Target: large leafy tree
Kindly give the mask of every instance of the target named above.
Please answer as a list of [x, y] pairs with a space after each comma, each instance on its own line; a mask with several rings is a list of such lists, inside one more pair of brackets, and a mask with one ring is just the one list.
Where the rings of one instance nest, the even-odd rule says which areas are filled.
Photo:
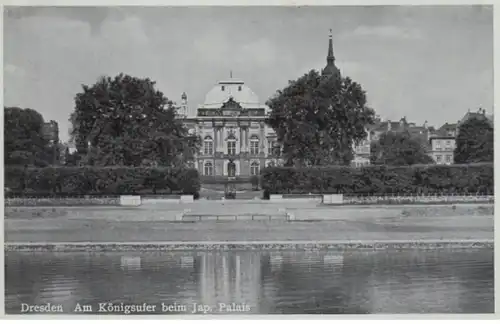
[[371, 147], [371, 155], [370, 159], [372, 164], [380, 164], [400, 166], [418, 164], [430, 164], [434, 163], [432, 158], [426, 154], [425, 145], [418, 139], [414, 138], [407, 132], [388, 132], [381, 135], [378, 141], [372, 142]]
[[282, 156], [286, 165], [305, 166], [339, 164], [348, 164], [352, 159], [353, 153], [352, 146], [366, 137], [365, 126], [373, 122], [374, 111], [366, 106], [366, 96], [360, 85], [349, 78], [343, 78], [339, 75], [328, 77], [322, 77], [317, 71], [313, 70], [294, 81], [289, 81], [289, 85], [270, 98], [267, 103], [271, 110], [268, 123], [277, 133], [278, 141], [282, 146]]
[[25, 109], [14, 107], [4, 107], [4, 161], [6, 165], [14, 165], [45, 166], [51, 163], [51, 152], [48, 141], [44, 137], [43, 131], [44, 121], [42, 115], [35, 110], [29, 108]]
[[83, 91], [77, 94], [75, 100], [75, 110], [69, 119], [72, 124], [71, 135], [75, 143], [81, 163], [85, 164], [105, 166], [120, 165], [134, 166], [147, 165], [159, 165], [170, 166], [181, 165], [192, 159], [193, 155], [199, 144], [199, 139], [190, 137], [181, 120], [176, 119], [176, 109], [173, 103], [166, 98], [163, 93], [155, 89], [155, 83], [148, 78], [144, 79], [121, 74], [113, 78], [109, 77], [100, 78], [93, 86], [83, 86]]
[[461, 125], [459, 126], [458, 133], [456, 140], [456, 146], [454, 154], [455, 163], [466, 163], [489, 162], [493, 162], [494, 154], [494, 132], [492, 124], [486, 118], [474, 117], [467, 120]]

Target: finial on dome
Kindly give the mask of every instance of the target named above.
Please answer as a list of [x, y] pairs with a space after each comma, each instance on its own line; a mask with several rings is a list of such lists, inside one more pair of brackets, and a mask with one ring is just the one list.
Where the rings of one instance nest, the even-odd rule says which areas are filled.
[[184, 91], [181, 96], [181, 99], [186, 100], [187, 100], [187, 95]]

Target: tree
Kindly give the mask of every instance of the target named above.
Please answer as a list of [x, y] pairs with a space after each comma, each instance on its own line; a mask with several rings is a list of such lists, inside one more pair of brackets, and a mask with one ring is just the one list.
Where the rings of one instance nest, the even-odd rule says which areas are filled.
[[176, 118], [176, 109], [173, 103], [166, 98], [163, 93], [155, 89], [155, 83], [148, 78], [144, 79], [133, 77], [128, 75], [120, 74], [114, 78], [104, 77], [91, 86], [83, 85], [83, 92], [77, 94], [75, 98], [75, 110], [69, 118], [72, 125], [71, 136], [74, 141], [79, 157], [80, 163], [101, 166], [119, 165], [136, 166], [153, 164], [167, 166], [181, 165], [192, 158], [199, 144], [199, 139], [188, 137], [188, 132], [181, 121]]
[[493, 162], [494, 154], [494, 147], [493, 126], [486, 118], [474, 117], [467, 120], [461, 125], [459, 126], [458, 133], [456, 140], [456, 147], [454, 153], [454, 157], [455, 163], [468, 163], [489, 162]]
[[5, 155], [4, 162], [7, 165], [24, 165], [44, 167], [50, 164], [51, 158], [50, 150], [48, 141], [44, 137], [43, 131], [44, 121], [42, 115], [35, 110], [29, 108], [25, 109], [14, 107], [4, 107], [4, 151]]
[[401, 165], [426, 164], [434, 163], [432, 158], [426, 154], [425, 147], [418, 139], [412, 138], [408, 132], [388, 132], [381, 135], [378, 141], [372, 142], [371, 147], [371, 155], [370, 159], [372, 164], [378, 164], [393, 165], [397, 166]]
[[289, 81], [289, 85], [270, 98], [267, 103], [271, 110], [267, 123], [277, 132], [277, 140], [282, 146], [282, 156], [286, 165], [304, 166], [338, 164], [349, 164], [353, 156], [352, 146], [366, 137], [365, 125], [373, 123], [374, 111], [366, 106], [366, 96], [360, 85], [348, 78], [343, 78], [339, 76], [322, 77], [317, 71], [313, 70], [294, 81]]

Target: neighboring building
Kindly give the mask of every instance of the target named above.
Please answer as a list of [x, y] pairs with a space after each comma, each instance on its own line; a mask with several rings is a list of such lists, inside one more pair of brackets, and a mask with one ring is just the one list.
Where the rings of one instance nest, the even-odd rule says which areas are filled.
[[485, 119], [490, 122], [490, 123], [493, 128], [493, 115], [487, 115], [485, 109], [479, 108], [477, 112], [471, 112], [470, 110], [456, 123], [446, 123], [437, 130], [431, 134], [429, 141], [431, 148], [429, 154], [437, 164], [450, 164], [454, 163], [454, 152], [456, 145], [456, 138], [458, 134], [459, 128], [464, 122], [472, 118]]
[[490, 122], [490, 123], [493, 128], [493, 122], [494, 122], [493, 118], [493, 114], [486, 114], [486, 113], [485, 109], [481, 108], [479, 108], [477, 112], [471, 112], [470, 109], [458, 123], [458, 127], [466, 121], [472, 118], [485, 119]]
[[410, 135], [421, 143], [426, 153], [430, 148], [428, 144], [430, 132], [426, 122], [423, 126], [418, 126], [414, 123], [409, 123], [404, 116], [398, 121], [382, 120], [378, 115], [375, 119], [374, 124], [367, 126], [366, 130], [367, 134], [367, 138], [359, 144], [354, 146], [354, 158], [351, 165], [358, 167], [370, 164], [371, 146], [371, 142], [379, 140], [381, 135], [388, 132], [400, 132], [407, 131]]
[[430, 149], [428, 153], [431, 158], [433, 159], [436, 164], [444, 164], [448, 165], [454, 163], [454, 151], [456, 143], [456, 135], [457, 129], [456, 124], [450, 124], [446, 123], [436, 131], [430, 135], [429, 141]]
[[454, 164], [455, 137], [446, 134], [438, 131], [437, 134], [433, 134], [429, 140], [430, 144], [430, 148], [429, 155], [434, 160], [436, 164]]
[[353, 159], [350, 166], [359, 167], [365, 166], [370, 164], [371, 146], [372, 139], [373, 135], [373, 125], [368, 125], [365, 129], [366, 134], [366, 138], [356, 145], [355, 143], [353, 146], [353, 150], [354, 154]]
[[49, 122], [45, 122], [42, 129], [43, 134], [44, 138], [52, 143], [56, 143], [59, 142], [59, 131], [58, 124], [56, 121], [52, 120]]
[[51, 159], [50, 164], [56, 165], [60, 163], [59, 130], [57, 121], [52, 120], [51, 121], [44, 123], [42, 128], [43, 136], [49, 143], [49, 145], [51, 152]]

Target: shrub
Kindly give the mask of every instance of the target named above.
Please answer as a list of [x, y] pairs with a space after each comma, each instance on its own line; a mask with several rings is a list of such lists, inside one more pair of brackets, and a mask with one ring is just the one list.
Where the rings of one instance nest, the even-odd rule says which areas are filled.
[[349, 195], [426, 194], [465, 194], [470, 193], [493, 194], [493, 163], [482, 163], [480, 164], [458, 165], [423, 165], [401, 166], [381, 166], [377, 165], [355, 168], [344, 166], [314, 167], [309, 168], [271, 167], [263, 169], [261, 173], [261, 185], [264, 190], [264, 197], [269, 197], [270, 194], [335, 193], [341, 193]]
[[159, 193], [176, 194], [196, 194], [200, 189], [199, 173], [195, 169], [177, 168], [123, 167], [57, 167], [35, 168], [12, 167], [6, 166], [5, 171], [5, 186], [9, 188], [8, 196], [64, 196], [101, 195], [142, 194], [155, 194]]

